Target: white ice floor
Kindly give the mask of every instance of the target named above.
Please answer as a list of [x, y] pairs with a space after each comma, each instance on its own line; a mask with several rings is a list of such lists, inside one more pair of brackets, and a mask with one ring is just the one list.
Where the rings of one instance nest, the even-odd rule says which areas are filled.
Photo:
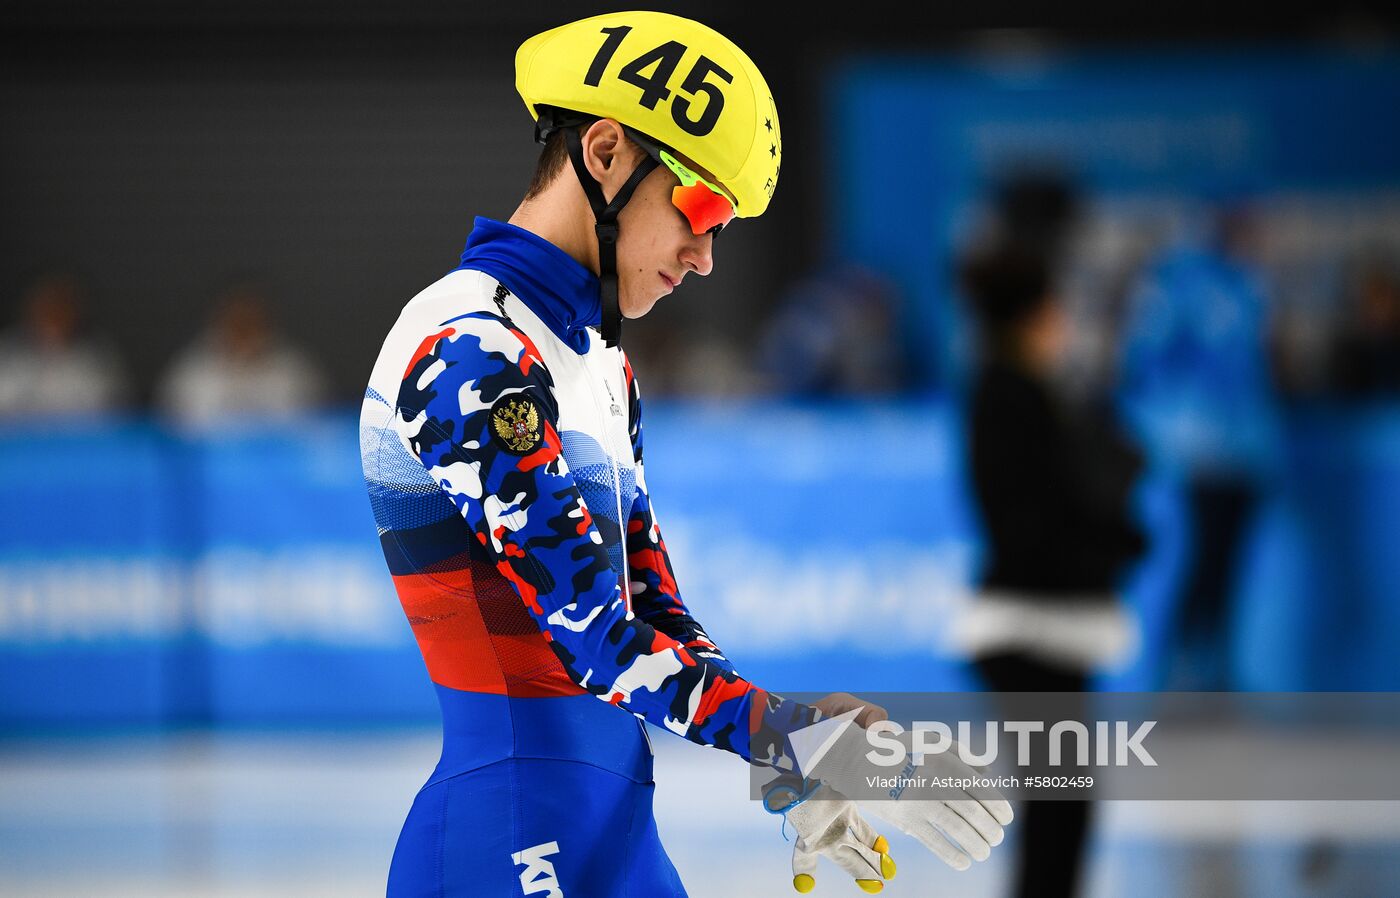
[[[0, 742], [0, 895], [7, 896], [337, 896], [382, 895], [388, 860], [400, 824], [414, 793], [436, 761], [437, 735], [430, 732], [356, 734], [245, 734]], [[1100, 805], [1085, 894], [1094, 898], [1181, 896], [1268, 898], [1400, 896], [1400, 802], [1114, 802]], [[747, 800], [747, 769], [726, 754], [657, 736], [657, 815], [662, 836], [693, 897], [790, 895], [789, 849], [776, 821]], [[990, 898], [1004, 894], [1011, 841], [965, 874], [946, 869], [914, 842], [896, 834], [891, 841], [900, 872], [885, 895]], [[817, 895], [862, 895], [832, 866], [818, 880]]]

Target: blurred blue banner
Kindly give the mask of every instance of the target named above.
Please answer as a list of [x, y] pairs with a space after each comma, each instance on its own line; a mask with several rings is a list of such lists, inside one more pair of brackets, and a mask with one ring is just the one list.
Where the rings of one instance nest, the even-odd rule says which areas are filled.
[[[379, 550], [359, 468], [356, 422], [346, 414], [275, 428], [184, 438], [142, 423], [0, 430], [0, 727], [11, 730], [82, 725], [394, 723], [433, 719], [434, 698]], [[647, 408], [647, 474], [683, 593], [699, 619], [745, 675], [774, 690], [939, 690], [971, 685], [962, 663], [944, 650], [945, 624], [965, 600], [977, 563], [976, 526], [964, 493], [958, 416], [939, 403], [805, 407], [780, 405], [662, 406]], [[1290, 421], [1287, 487], [1261, 517], [1242, 579], [1236, 675], [1244, 689], [1400, 689], [1392, 657], [1400, 638], [1400, 567], [1394, 560], [1400, 524], [1400, 411], [1314, 412]], [[1131, 667], [1106, 682], [1111, 688], [1153, 689], [1159, 682], [1177, 573], [1188, 549], [1174, 485], [1160, 476], [1143, 485], [1140, 509], [1154, 537], [1154, 550], [1126, 587], [1145, 627], [1143, 652]]]

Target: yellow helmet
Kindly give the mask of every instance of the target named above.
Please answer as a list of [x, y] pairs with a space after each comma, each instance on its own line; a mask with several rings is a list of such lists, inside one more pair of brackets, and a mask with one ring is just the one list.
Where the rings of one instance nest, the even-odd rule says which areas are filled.
[[643, 11], [611, 13], [577, 21], [536, 35], [521, 45], [516, 54], [516, 87], [536, 122], [548, 129], [554, 109], [613, 119], [694, 160], [734, 196], [736, 216], [753, 218], [765, 212], [777, 182], [781, 164], [781, 139], [776, 109], [765, 79], [749, 57], [728, 39], [699, 22], [664, 13]]

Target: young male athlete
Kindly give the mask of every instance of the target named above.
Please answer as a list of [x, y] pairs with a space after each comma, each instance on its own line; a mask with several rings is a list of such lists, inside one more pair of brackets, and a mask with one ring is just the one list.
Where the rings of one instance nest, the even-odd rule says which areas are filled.
[[[782, 164], [777, 112], [761, 73], [737, 46], [700, 23], [660, 13], [631, 11], [586, 19], [532, 37], [516, 52], [516, 83], [545, 145], [533, 184], [508, 223], [477, 218], [459, 267], [409, 301], [385, 341], [365, 394], [361, 420], [362, 460], [383, 550], [439, 698], [445, 727], [442, 759], [411, 807], [390, 866], [389, 893], [399, 895], [681, 896], [687, 894], [660, 843], [652, 814], [652, 758], [643, 722], [801, 778], [804, 771], [788, 735], [858, 704], [844, 693], [810, 707], [766, 692], [739, 675], [682, 602], [644, 480], [640, 390], [618, 342], [623, 317], [638, 318], [690, 276], [710, 273], [714, 240], [734, 217], [755, 217], [766, 209]], [[832, 859], [872, 893], [896, 872], [887, 846], [849, 801], [829, 791], [808, 802], [806, 784], [775, 804], [798, 831], [793, 884], [802, 893], [813, 888], [818, 854]], [[1004, 801], [901, 801], [880, 812], [958, 868], [985, 857], [1011, 815]]]

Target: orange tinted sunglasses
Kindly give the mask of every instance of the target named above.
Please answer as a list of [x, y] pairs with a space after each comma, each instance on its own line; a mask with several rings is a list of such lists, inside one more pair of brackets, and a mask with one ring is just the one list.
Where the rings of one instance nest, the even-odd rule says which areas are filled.
[[701, 235], [709, 232], [717, 236], [736, 215], [735, 205], [720, 189], [689, 169], [665, 150], [658, 150], [659, 159], [680, 179], [681, 184], [672, 190], [672, 203], [686, 216], [694, 234]]

